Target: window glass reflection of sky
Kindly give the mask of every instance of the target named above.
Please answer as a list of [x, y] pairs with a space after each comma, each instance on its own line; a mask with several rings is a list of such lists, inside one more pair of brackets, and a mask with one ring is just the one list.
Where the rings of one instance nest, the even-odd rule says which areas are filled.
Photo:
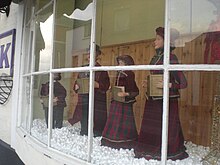
[[41, 21], [40, 25], [40, 29], [43, 37], [43, 39], [45, 43], [45, 49], [41, 50], [40, 53], [40, 54], [39, 71], [48, 70], [49, 70], [50, 66], [50, 61], [52, 53], [52, 33], [53, 17], [53, 13], [46, 21], [42, 23]]
[[[216, 1], [214, 0], [171, 0], [171, 27], [175, 28], [179, 30], [181, 34], [189, 34], [193, 33], [194, 34], [198, 33], [200, 34], [208, 31], [210, 25], [213, 21], [217, 21], [218, 14], [220, 14], [219, 9], [210, 1]], [[220, 1], [218, 0], [215, 2], [220, 3]]]
[[[186, 41], [192, 40], [203, 33], [209, 32], [210, 31], [215, 31], [216, 28], [213, 30], [213, 28], [210, 28], [214, 21], [215, 25], [219, 23], [219, 30], [217, 31], [220, 31], [220, 0], [171, 0], [171, 28], [175, 28], [179, 31], [181, 35], [189, 35], [187, 34], [194, 35], [190, 37], [192, 38], [188, 38], [183, 41], [184, 42], [188, 42]], [[40, 52], [40, 70], [48, 70], [49, 68], [49, 62], [51, 54], [52, 54], [51, 49], [51, 38], [52, 32], [51, 27], [52, 29], [52, 16], [51, 16], [43, 23], [41, 23], [41, 31], [46, 45], [45, 49]], [[180, 45], [184, 44], [185, 43], [180, 43]], [[212, 3], [215, 2], [217, 3]]]

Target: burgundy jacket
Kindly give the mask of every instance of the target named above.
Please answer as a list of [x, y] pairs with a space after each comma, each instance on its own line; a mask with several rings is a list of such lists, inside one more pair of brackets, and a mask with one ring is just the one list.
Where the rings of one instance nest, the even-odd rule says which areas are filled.
[[[170, 82], [172, 85], [170, 89], [169, 87], [169, 95], [171, 98], [175, 98], [180, 96], [179, 91], [179, 89], [182, 89], [187, 87], [187, 81], [182, 71], [174, 71], [170, 72]], [[163, 65], [163, 59], [164, 55], [162, 54], [156, 54], [151, 60], [150, 65]], [[173, 64], [179, 64], [178, 60], [176, 56], [177, 55], [175, 55], [171, 53], [170, 56], [170, 63]], [[163, 71], [161, 70], [151, 70], [150, 73], [153, 74], [163, 74]], [[157, 98], [156, 96], [155, 98]]]

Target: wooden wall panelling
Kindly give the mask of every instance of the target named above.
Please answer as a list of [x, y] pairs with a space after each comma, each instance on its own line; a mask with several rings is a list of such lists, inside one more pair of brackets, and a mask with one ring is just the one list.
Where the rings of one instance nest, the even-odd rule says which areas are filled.
[[[73, 116], [75, 109], [76, 106], [78, 101], [78, 96], [73, 90], [74, 84], [77, 77], [78, 73], [72, 73], [72, 75], [70, 79], [71, 83], [70, 81], [70, 88], [69, 86], [70, 93], [70, 97], [68, 107], [69, 105], [68, 110], [68, 118], [71, 118]], [[78, 56], [73, 56], [72, 59], [72, 66], [75, 67], [79, 65], [78, 62]]]
[[[184, 135], [186, 139], [192, 141], [197, 144], [201, 144], [206, 146], [210, 146], [210, 128], [211, 118], [210, 111], [212, 104], [213, 95], [213, 91], [214, 85], [211, 85], [210, 82], [214, 82], [213, 75], [211, 72], [186, 72], [186, 76], [188, 83], [187, 89], [181, 90], [180, 109], [180, 114], [181, 122], [183, 129]], [[186, 43], [182, 53], [183, 57], [179, 56], [180, 59], [185, 59], [180, 63], [187, 64], [200, 64], [204, 63], [203, 53], [204, 51], [204, 35], [198, 37], [194, 40], [188, 43]], [[181, 55], [181, 51], [177, 49], [179, 55]], [[209, 82], [209, 84], [206, 85], [206, 82]]]
[[213, 90], [215, 87], [215, 73], [213, 72], [201, 72], [201, 86], [200, 88], [201, 92], [199, 96], [201, 101], [199, 105], [200, 109], [199, 114], [200, 114], [199, 117], [201, 117], [199, 121], [200, 125], [199, 126], [199, 131], [201, 135], [200, 135], [201, 137], [197, 139], [198, 144], [203, 144], [210, 145], [210, 140], [211, 134], [210, 136], [211, 126], [211, 117], [213, 105], [213, 101], [214, 95], [215, 95]]

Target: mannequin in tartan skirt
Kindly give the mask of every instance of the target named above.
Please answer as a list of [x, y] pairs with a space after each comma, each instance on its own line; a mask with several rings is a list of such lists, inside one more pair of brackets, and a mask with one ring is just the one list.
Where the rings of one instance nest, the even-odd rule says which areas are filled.
[[[135, 148], [135, 157], [139, 158], [143, 157], [148, 160], [151, 159], [156, 159], [160, 160], [161, 156], [162, 132], [162, 125], [163, 105], [163, 101], [162, 97], [149, 97], [146, 101], [142, 123], [137, 145]], [[179, 71], [170, 71], [169, 96], [169, 104], [168, 137], [168, 145], [167, 158], [172, 160], [183, 159], [188, 157], [188, 155], [185, 151], [184, 140], [183, 134], [179, 117], [178, 98], [180, 97], [179, 90], [187, 87], [187, 82], [183, 72]], [[154, 42], [155, 49], [157, 54], [151, 59], [150, 65], [162, 65], [164, 56], [163, 52], [164, 42], [164, 28], [159, 26], [156, 30], [156, 38]], [[171, 41], [171, 46], [170, 51], [174, 50], [173, 44], [174, 40], [179, 36], [179, 32], [175, 29], [171, 29], [171, 37], [170, 35]], [[178, 60], [176, 56], [172, 53], [170, 53], [170, 64], [178, 64]], [[163, 74], [163, 70], [151, 70], [151, 74]], [[163, 88], [163, 82], [157, 82], [157, 88]]]
[[[110, 84], [109, 76], [107, 71], [97, 71], [95, 72], [94, 95], [94, 126], [93, 128], [94, 136], [101, 136], [107, 119], [107, 112], [106, 93], [109, 88]], [[89, 94], [78, 94], [78, 102], [76, 107], [75, 112], [72, 117], [72, 118], [68, 119], [69, 123], [72, 125], [80, 121], [81, 123], [81, 129], [80, 134], [83, 135], [88, 135], [88, 119], [89, 99]], [[96, 62], [95, 66], [101, 66], [97, 61], [101, 53], [100, 47], [96, 44]], [[87, 72], [82, 72], [78, 74], [78, 78], [89, 78], [89, 73]], [[77, 93], [80, 87], [77, 83], [76, 81], [73, 88], [73, 90]], [[89, 61], [90, 57], [88, 52], [87, 59], [89, 63]]]
[[[133, 143], [137, 138], [137, 133], [134, 116], [133, 111], [133, 103], [136, 101], [135, 98], [139, 93], [139, 90], [136, 84], [135, 79], [135, 75], [133, 71], [118, 71], [117, 74], [115, 86], [123, 86], [125, 90], [126, 91], [119, 92], [117, 93], [118, 97], [122, 97], [126, 100], [123, 102], [117, 101], [113, 99], [111, 103], [110, 108], [109, 115], [103, 132], [101, 141], [101, 145], [103, 145], [118, 149], [121, 148], [127, 148], [129, 149], [133, 147]], [[127, 55], [122, 55], [117, 58], [117, 62], [119, 66], [130, 65], [134, 65], [134, 62], [131, 56]]]

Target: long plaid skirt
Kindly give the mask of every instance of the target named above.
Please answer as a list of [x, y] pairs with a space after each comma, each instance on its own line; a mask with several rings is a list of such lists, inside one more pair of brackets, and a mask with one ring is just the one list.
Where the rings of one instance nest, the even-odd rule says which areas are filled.
[[109, 114], [104, 130], [102, 134], [102, 138], [101, 142], [103, 146], [104, 145], [115, 148], [131, 148], [133, 147], [132, 142], [136, 140], [137, 138], [137, 133], [134, 116], [133, 111], [133, 104], [131, 103], [128, 104], [115, 101], [112, 101], [110, 108]]
[[[94, 103], [94, 126], [93, 130], [94, 132], [94, 136], [101, 136], [107, 119], [106, 97], [106, 95], [104, 94], [97, 94], [96, 92]], [[88, 118], [89, 100], [89, 95], [85, 94], [81, 95], [79, 95], [78, 100], [77, 107], [76, 105], [75, 111], [72, 117], [73, 118], [68, 119], [69, 123], [72, 125], [80, 121], [81, 123], [81, 134], [84, 135], [84, 134], [87, 135], [88, 133]]]
[[[153, 100], [149, 99], [151, 100], [146, 101], [144, 114], [141, 127], [140, 134], [139, 134], [137, 146], [135, 148], [135, 153], [136, 157], [141, 158], [139, 157], [144, 157], [147, 159], [160, 159], [161, 157], [162, 131], [162, 120], [163, 104], [163, 100]], [[179, 117], [178, 106], [178, 101], [175, 97], [175, 99], [170, 99], [169, 106], [169, 115], [168, 138], [168, 151], [167, 155], [168, 159], [176, 160], [179, 159], [183, 159], [189, 156], [188, 155], [185, 151], [184, 140]]]

